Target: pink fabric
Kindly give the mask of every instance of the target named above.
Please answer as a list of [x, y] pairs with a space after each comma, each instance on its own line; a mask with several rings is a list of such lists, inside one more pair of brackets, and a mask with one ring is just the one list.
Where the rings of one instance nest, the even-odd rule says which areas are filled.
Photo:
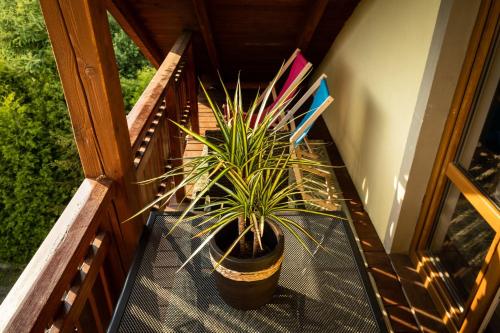
[[[266, 110], [266, 114], [282, 97], [285, 93], [287, 89], [291, 86], [299, 75], [301, 71], [305, 68], [308, 62], [304, 57], [301, 52], [298, 52], [293, 62], [287, 78], [280, 92], [277, 97], [274, 101]], [[289, 96], [289, 97], [293, 96], [293, 90]]]
[[[264, 118], [271, 109], [275, 106], [285, 93], [288, 88], [292, 85], [301, 72], [306, 66], [308, 62], [302, 54], [301, 52], [298, 52], [292, 64], [290, 69], [286, 80], [282, 87], [280, 92], [275, 100], [268, 106], [264, 110], [261, 116], [260, 121]], [[255, 123], [257, 114], [252, 117], [251, 125], [253, 126]], [[292, 97], [295, 91], [291, 91], [288, 98]]]

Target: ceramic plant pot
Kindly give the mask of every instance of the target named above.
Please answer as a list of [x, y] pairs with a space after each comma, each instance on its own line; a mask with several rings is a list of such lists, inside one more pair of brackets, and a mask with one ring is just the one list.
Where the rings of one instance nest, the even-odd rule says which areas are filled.
[[[264, 228], [264, 236], [262, 240], [265, 251], [261, 256], [254, 258], [238, 258], [238, 254], [233, 251], [214, 272], [217, 287], [220, 295], [225, 302], [235, 308], [243, 310], [247, 310], [259, 308], [270, 301], [277, 288], [283, 258], [284, 246], [284, 239], [283, 232], [277, 224], [272, 222], [267, 222]], [[223, 229], [211, 240], [209, 245], [212, 264], [217, 263], [222, 257], [237, 236], [238, 229], [236, 221], [229, 224]]]

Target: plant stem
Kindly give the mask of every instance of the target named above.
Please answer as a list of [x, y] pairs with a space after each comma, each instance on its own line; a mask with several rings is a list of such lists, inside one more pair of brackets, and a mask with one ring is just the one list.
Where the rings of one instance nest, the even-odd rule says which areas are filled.
[[[239, 242], [240, 250], [240, 254], [243, 258], [245, 256], [247, 252], [247, 248], [246, 244], [245, 237], [242, 237]], [[238, 234], [241, 235], [245, 229], [245, 220], [243, 216], [239, 216], [238, 219]]]
[[252, 254], [252, 258], [255, 258], [258, 252], [259, 248], [259, 244], [257, 236], [257, 232], [255, 230], [253, 233], [253, 241]]

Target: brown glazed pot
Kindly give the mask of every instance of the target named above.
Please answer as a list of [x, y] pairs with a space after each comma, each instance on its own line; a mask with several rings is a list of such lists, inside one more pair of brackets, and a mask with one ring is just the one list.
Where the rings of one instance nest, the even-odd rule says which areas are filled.
[[[272, 222], [266, 222], [264, 229], [263, 246], [269, 250], [261, 256], [256, 258], [240, 258], [231, 255], [227, 256], [214, 272], [216, 284], [220, 295], [225, 302], [231, 306], [238, 309], [245, 310], [255, 309], [264, 305], [270, 301], [277, 288], [281, 267], [284, 249], [284, 239], [283, 232], [277, 224]], [[230, 223], [217, 234], [210, 242], [209, 246], [211, 259], [213, 264], [219, 261], [237, 236], [238, 230], [236, 220], [235, 223]]]

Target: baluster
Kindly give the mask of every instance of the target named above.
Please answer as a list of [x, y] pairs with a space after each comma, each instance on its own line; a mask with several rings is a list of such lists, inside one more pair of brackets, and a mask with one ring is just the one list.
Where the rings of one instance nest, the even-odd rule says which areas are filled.
[[187, 53], [187, 65], [186, 70], [188, 103], [189, 107], [191, 127], [193, 131], [199, 134], [200, 132], [199, 122], [198, 107], [197, 99], [198, 91], [197, 92], [198, 84], [195, 68], [193, 48], [193, 44], [191, 43], [188, 48]]
[[[168, 122], [169, 134], [169, 143], [171, 155], [170, 158], [173, 169], [182, 165], [183, 140], [180, 134], [180, 130], [176, 125], [171, 122]], [[173, 120], [178, 123], [180, 122], [180, 109], [176, 85], [175, 83], [167, 86], [167, 93], [166, 97], [167, 111], [168, 118]], [[185, 189], [181, 188], [176, 194], [177, 201], [179, 202], [185, 197]], [[181, 175], [174, 176], [175, 185], [182, 183], [183, 176]]]

